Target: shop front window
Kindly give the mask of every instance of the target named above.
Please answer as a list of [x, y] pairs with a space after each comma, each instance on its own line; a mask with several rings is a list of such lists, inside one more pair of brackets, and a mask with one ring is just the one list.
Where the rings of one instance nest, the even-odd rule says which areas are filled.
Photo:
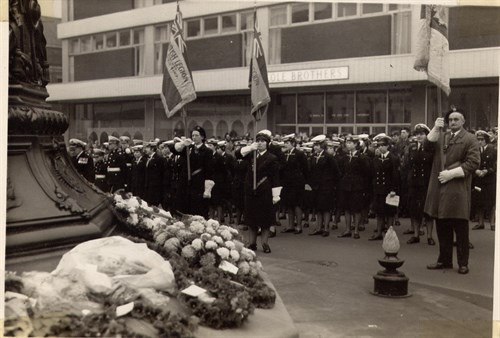
[[285, 94], [283, 95], [278, 95], [275, 99], [271, 101], [271, 108], [273, 113], [275, 117], [276, 123], [283, 124], [291, 124], [289, 123], [296, 124], [296, 94]]
[[326, 124], [334, 123], [333, 124], [354, 123], [354, 93], [350, 92], [348, 93], [327, 93], [326, 98]]
[[319, 123], [324, 124], [324, 94], [299, 94], [297, 98], [297, 107], [298, 123], [305, 123], [310, 124]]
[[386, 123], [386, 91], [375, 91], [371, 92], [358, 92], [356, 96], [356, 123]]
[[388, 116], [388, 123], [411, 123], [411, 90], [404, 90], [402, 91], [389, 91]]

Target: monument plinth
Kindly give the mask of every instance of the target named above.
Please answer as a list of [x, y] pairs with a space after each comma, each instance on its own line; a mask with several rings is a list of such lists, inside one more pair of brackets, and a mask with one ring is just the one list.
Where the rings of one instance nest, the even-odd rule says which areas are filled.
[[64, 252], [80, 242], [110, 234], [114, 227], [114, 217], [107, 206], [108, 196], [79, 175], [73, 166], [67, 153], [63, 135], [68, 127], [68, 118], [64, 113], [53, 110], [45, 100], [49, 96], [45, 87], [48, 82], [48, 66], [39, 3], [35, 0], [9, 0], [9, 70], [8, 137], [6, 237], [6, 261], [7, 269], [30, 269], [27, 263], [37, 264], [42, 260], [59, 259]]

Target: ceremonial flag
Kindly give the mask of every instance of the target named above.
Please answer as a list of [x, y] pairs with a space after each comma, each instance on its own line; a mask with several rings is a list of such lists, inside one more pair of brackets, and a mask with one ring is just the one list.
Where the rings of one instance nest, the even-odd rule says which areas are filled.
[[261, 119], [262, 115], [266, 112], [268, 103], [270, 102], [269, 86], [267, 70], [261, 38], [261, 36], [257, 26], [257, 21], [256, 10], [254, 13], [254, 33], [252, 47], [252, 51], [250, 63], [249, 86], [251, 90], [251, 112], [257, 121]]
[[182, 16], [178, 4], [176, 17], [171, 26], [170, 38], [165, 60], [161, 98], [168, 119], [172, 116], [186, 104], [196, 99], [196, 94], [191, 72], [188, 65], [187, 51], [185, 43], [183, 39], [182, 28], [183, 27]]
[[414, 68], [419, 71], [426, 71], [429, 81], [443, 90], [448, 96], [451, 92], [449, 75], [448, 62], [449, 43], [448, 42], [448, 8], [436, 5], [422, 5], [420, 21], [420, 26], [417, 38], [416, 58]]

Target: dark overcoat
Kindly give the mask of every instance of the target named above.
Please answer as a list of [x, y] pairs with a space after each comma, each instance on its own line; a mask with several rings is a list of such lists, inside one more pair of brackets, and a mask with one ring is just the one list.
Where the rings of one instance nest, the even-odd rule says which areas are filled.
[[280, 176], [283, 188], [281, 196], [283, 205], [290, 208], [296, 206], [302, 206], [302, 203], [304, 195], [304, 189], [306, 181], [308, 166], [307, 159], [304, 153], [300, 150], [292, 148], [292, 150], [285, 153], [285, 159]]
[[145, 177], [145, 170], [146, 156], [141, 156], [138, 160], [136, 159], [133, 161], [130, 174], [130, 184], [129, 188], [133, 195], [144, 199]]
[[161, 157], [160, 158], [155, 152], [152, 157], [146, 159], [145, 169], [144, 188], [144, 199], [150, 204], [157, 206], [161, 203], [163, 199], [164, 185], [165, 163]]
[[[480, 159], [479, 143], [474, 135], [463, 129], [450, 141], [451, 136], [450, 132], [445, 132], [444, 137], [439, 139], [436, 144], [424, 211], [428, 215], [434, 218], [443, 219], [452, 218], [465, 219], [469, 220], [471, 201], [471, 181], [475, 170], [479, 167]], [[441, 170], [441, 162], [440, 149], [444, 148], [444, 169], [448, 170], [460, 166], [465, 173], [465, 177], [453, 179], [443, 184], [439, 182], [438, 177]]]

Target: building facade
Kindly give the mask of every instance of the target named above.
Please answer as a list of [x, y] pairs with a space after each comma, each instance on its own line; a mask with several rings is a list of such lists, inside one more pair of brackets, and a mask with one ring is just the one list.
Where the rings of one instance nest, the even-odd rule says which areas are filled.
[[[198, 98], [187, 106], [187, 129], [200, 125], [206, 129], [208, 136], [223, 136], [227, 133], [238, 136], [264, 128], [280, 133], [304, 133], [310, 135], [325, 133], [386, 133], [423, 122], [431, 125], [438, 115], [436, 86], [429, 84], [424, 73], [413, 70], [414, 55], [421, 8], [417, 5], [361, 3], [289, 2], [257, 2], [257, 15], [268, 67], [271, 95], [271, 103], [265, 117], [256, 126], [250, 113], [250, 94], [248, 82], [253, 23], [254, 2], [179, 2], [183, 14], [185, 39]], [[69, 0], [63, 3], [62, 23], [58, 25], [58, 38], [62, 40], [63, 60], [62, 65], [63, 83], [49, 85], [50, 100], [60, 103], [71, 119], [67, 136], [104, 142], [110, 134], [143, 139], [167, 139], [184, 134], [185, 127], [179, 114], [167, 120], [160, 99], [162, 72], [170, 25], [176, 14], [176, 2], [163, 0], [134, 0], [127, 1]], [[452, 91], [450, 97], [443, 96], [443, 108], [452, 104], [467, 110], [467, 127], [476, 129], [496, 126], [498, 122], [498, 95], [500, 43], [500, 7], [451, 7], [449, 11], [449, 65]]]

